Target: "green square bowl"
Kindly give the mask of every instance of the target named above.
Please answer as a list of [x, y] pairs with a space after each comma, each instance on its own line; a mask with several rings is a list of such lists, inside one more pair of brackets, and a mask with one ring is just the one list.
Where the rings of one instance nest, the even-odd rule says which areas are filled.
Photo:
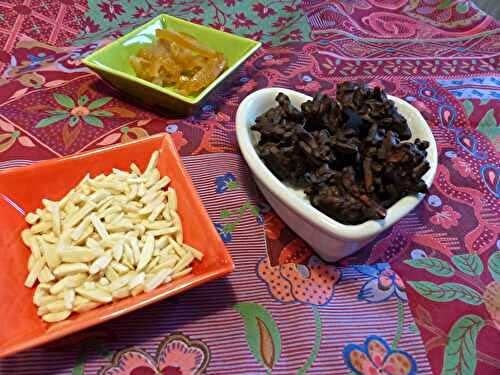
[[[124, 92], [141, 103], [151, 107], [179, 113], [189, 113], [202, 104], [212, 90], [224, 80], [261, 46], [260, 42], [203, 26], [164, 14], [161, 14], [150, 21], [93, 53], [84, 59], [83, 63], [116, 88]], [[129, 62], [129, 57], [136, 54], [141, 48], [154, 43], [156, 29], [167, 29], [187, 33], [194, 37], [202, 44], [224, 54], [228, 67], [218, 78], [197, 95], [193, 96], [183, 96], [172, 87], [163, 87], [137, 77]]]

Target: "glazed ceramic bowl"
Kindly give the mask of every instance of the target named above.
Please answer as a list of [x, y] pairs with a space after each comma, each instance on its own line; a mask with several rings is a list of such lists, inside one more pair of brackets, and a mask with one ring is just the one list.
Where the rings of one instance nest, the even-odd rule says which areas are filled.
[[[141, 140], [53, 160], [44, 161], [28, 166], [0, 171], [0, 250], [1, 254], [0, 271], [0, 357], [40, 345], [117, 317], [164, 299], [230, 273], [234, 267], [232, 260], [204, 207], [182, 163], [169, 135], [161, 134]], [[92, 176], [111, 172], [112, 168], [127, 169], [133, 161], [144, 170], [153, 151], [160, 149], [158, 168], [161, 174], [172, 177], [171, 185], [176, 189], [178, 197], [178, 212], [183, 223], [185, 242], [203, 251], [205, 256], [202, 261], [194, 263], [192, 273], [149, 292], [108, 304], [84, 313], [71, 315], [69, 319], [53, 324], [47, 324], [38, 316], [36, 307], [32, 301], [34, 290], [24, 287], [24, 281], [28, 273], [27, 263], [30, 252], [20, 239], [20, 232], [27, 227], [23, 213], [33, 211], [41, 206], [41, 198], [59, 200], [89, 172]]]
[[[211, 92], [260, 47], [261, 43], [253, 40], [217, 30], [164, 14], [162, 14], [136, 29], [93, 53], [84, 59], [83, 63], [112, 85], [138, 101], [148, 106], [179, 113], [188, 113], [201, 105]], [[140, 49], [154, 43], [156, 29], [168, 29], [179, 32], [186, 33], [194, 37], [202, 44], [224, 54], [228, 65], [227, 69], [213, 82], [197, 95], [187, 96], [182, 95], [172, 88], [168, 87], [163, 87], [137, 77], [129, 62], [129, 57], [136, 54]]]
[[[249, 127], [255, 123], [255, 118], [272, 107], [276, 106], [275, 98], [280, 91], [286, 94], [294, 105], [298, 107], [305, 101], [313, 98], [295, 91], [279, 88], [267, 88], [255, 92], [247, 96], [239, 106], [236, 117], [236, 125], [238, 144], [259, 188], [272, 207], [288, 226], [307, 242], [321, 257], [328, 261], [335, 261], [353, 253], [372, 240], [379, 234], [393, 225], [417, 206], [425, 194], [406, 196], [397, 202], [387, 210], [387, 217], [383, 220], [370, 220], [358, 225], [348, 225], [337, 222], [324, 214], [312, 206], [302, 190], [293, 189], [280, 181], [266, 166], [257, 153], [254, 147], [258, 141], [258, 133], [251, 131]], [[430, 164], [430, 169], [422, 178], [430, 188], [436, 171], [438, 158], [436, 144], [430, 128], [418, 110], [403, 100], [395, 97], [389, 96], [394, 102], [399, 111], [407, 120], [413, 135], [412, 139], [419, 138], [429, 142], [428, 155], [427, 159]]]

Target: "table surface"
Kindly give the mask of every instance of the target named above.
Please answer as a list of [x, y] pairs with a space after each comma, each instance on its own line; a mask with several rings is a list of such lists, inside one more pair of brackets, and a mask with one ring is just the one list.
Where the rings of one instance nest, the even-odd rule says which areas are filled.
[[[163, 0], [64, 0], [17, 0], [0, 4], [0, 168], [9, 168], [131, 140], [166, 131], [171, 134], [210, 215], [234, 259], [237, 270], [228, 277], [47, 346], [0, 361], [0, 373], [25, 374], [204, 374], [372, 374], [383, 369], [392, 374], [498, 374], [500, 370], [500, 157], [500, 63], [499, 25], [466, 0], [393, 0], [281, 1], [215, 0], [207, 1]], [[335, 265], [325, 264], [281, 222], [258, 193], [239, 154], [235, 138], [234, 119], [238, 103], [251, 91], [270, 86], [288, 87], [310, 94], [320, 91], [333, 95], [336, 83], [346, 80], [363, 81], [404, 99], [419, 109], [431, 126], [438, 145], [439, 165], [434, 183], [423, 203], [402, 221], [354, 255]], [[186, 118], [157, 114], [131, 104], [82, 65], [79, 59], [161, 12], [263, 41], [264, 45], [237, 73], [231, 87], [219, 90], [197, 114]], [[63, 115], [55, 119], [54, 110]]]

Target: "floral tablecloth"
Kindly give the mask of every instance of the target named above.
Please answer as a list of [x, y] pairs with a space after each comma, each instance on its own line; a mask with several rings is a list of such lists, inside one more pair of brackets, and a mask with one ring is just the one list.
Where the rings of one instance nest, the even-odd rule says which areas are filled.
[[[265, 374], [379, 374], [500, 374], [500, 127], [500, 26], [466, 0], [335, 0], [274, 1], [222, 0], [197, 1], [177, 0], [17, 0], [0, 2], [0, 168], [9, 168], [166, 132], [171, 134], [217, 229], [235, 259], [236, 271], [230, 276], [55, 343], [0, 361], [1, 374]], [[439, 167], [429, 195], [418, 208], [355, 255], [335, 265], [325, 264], [280, 221], [257, 191], [238, 152], [234, 128], [235, 111], [242, 98], [254, 90], [268, 86], [288, 87], [312, 94], [320, 90], [333, 95], [336, 83], [345, 80], [366, 81], [408, 101], [422, 112], [434, 132], [439, 152]], [[132, 105], [82, 65], [80, 59], [116, 37], [162, 12], [263, 41], [265, 46], [240, 69], [231, 88], [218, 91], [198, 114], [185, 118], [162, 116]]]

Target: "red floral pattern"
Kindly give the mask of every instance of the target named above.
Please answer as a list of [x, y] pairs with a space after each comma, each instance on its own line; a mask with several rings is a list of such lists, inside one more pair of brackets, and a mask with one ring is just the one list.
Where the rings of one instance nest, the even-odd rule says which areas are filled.
[[454, 226], [458, 226], [458, 221], [461, 217], [461, 214], [453, 209], [451, 206], [445, 205], [440, 212], [438, 212], [431, 217], [430, 220], [433, 224], [442, 226], [445, 229], [449, 229]]
[[235, 28], [246, 27], [248, 27], [247, 28], [255, 25], [255, 23], [251, 20], [246, 17], [244, 13], [240, 12], [235, 14], [235, 19], [234, 19], [232, 24]]
[[125, 12], [123, 6], [114, 0], [108, 0], [110, 1], [103, 2], [98, 5], [100, 9], [103, 14], [104, 18], [108, 20], [108, 21], [112, 21], [119, 17], [119, 16]]
[[457, 157], [452, 159], [452, 164], [453, 166], [456, 171], [464, 178], [469, 176], [472, 172], [472, 166], [465, 160], [461, 158]]
[[276, 14], [276, 11], [272, 8], [265, 5], [259, 2], [260, 3], [257, 3], [252, 6], [252, 10], [261, 18], [263, 19], [269, 16]]

